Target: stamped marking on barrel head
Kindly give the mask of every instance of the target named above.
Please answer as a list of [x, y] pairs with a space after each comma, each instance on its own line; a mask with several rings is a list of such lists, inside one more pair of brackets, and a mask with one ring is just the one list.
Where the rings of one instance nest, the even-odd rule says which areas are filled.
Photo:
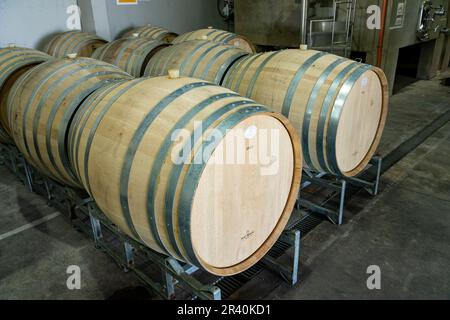
[[252, 237], [255, 233], [255, 231], [247, 231], [245, 235], [246, 236], [241, 237], [241, 240], [247, 240]]

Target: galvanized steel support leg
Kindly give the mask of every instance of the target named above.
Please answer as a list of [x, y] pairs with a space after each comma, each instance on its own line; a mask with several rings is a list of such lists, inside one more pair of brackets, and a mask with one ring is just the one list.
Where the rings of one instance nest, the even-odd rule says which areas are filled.
[[381, 178], [382, 162], [382, 158], [378, 156], [374, 156], [369, 163], [376, 168], [375, 177], [374, 181], [370, 181], [364, 180], [360, 178], [345, 178], [350, 184], [364, 188], [370, 195], [374, 196], [378, 195], [380, 178]]
[[171, 300], [175, 298], [175, 282], [173, 276], [169, 273], [163, 270], [163, 283], [166, 285], [164, 286], [166, 298], [169, 300]]
[[345, 180], [339, 180], [340, 185], [335, 185], [337, 184], [321, 178], [325, 175], [324, 174], [312, 175], [307, 174], [304, 178], [304, 182], [302, 184], [302, 189], [314, 184], [334, 191], [339, 194], [339, 207], [337, 211], [334, 211], [325, 207], [321, 204], [317, 204], [311, 201], [299, 197], [299, 206], [312, 211], [313, 212], [323, 215], [327, 218], [333, 223], [337, 225], [342, 225], [343, 221], [345, 202], [345, 197], [347, 184]]
[[26, 183], [28, 188], [30, 192], [33, 192], [33, 183], [31, 169], [27, 162], [26, 161], [23, 156], [20, 156], [20, 161], [24, 169], [26, 179]]
[[125, 268], [125, 272], [126, 272], [130, 271], [127, 269], [130, 268], [134, 267], [135, 262], [134, 257], [134, 248], [129, 242], [125, 241], [124, 240], [125, 259], [126, 259]]
[[[218, 287], [210, 285], [206, 286], [202, 284], [197, 280], [191, 276], [188, 272], [194, 272], [197, 268], [189, 265], [182, 267], [178, 261], [172, 258], [166, 258], [166, 265], [168, 270], [166, 273], [176, 277], [176, 280], [183, 284], [192, 289], [193, 293], [199, 298], [205, 300], [221, 300], [221, 291]], [[171, 279], [166, 276], [166, 289], [169, 294], [171, 291], [170, 284], [167, 284], [167, 281]], [[179, 282], [172, 282], [174, 285]]]
[[285, 231], [279, 239], [293, 245], [292, 246], [294, 250], [294, 255], [292, 260], [291, 265], [282, 264], [275, 259], [269, 255], [266, 255], [261, 261], [267, 268], [276, 273], [280, 274], [282, 278], [292, 286], [298, 283], [299, 262], [301, 250], [301, 234], [299, 229], [294, 231]]
[[[102, 233], [101, 224], [100, 220], [95, 217], [94, 216], [91, 212], [90, 215], [90, 219], [91, 225], [94, 241], [95, 243], [97, 248], [100, 247], [100, 243], [99, 243], [103, 237]], [[91, 211], [91, 209], [88, 210]]]

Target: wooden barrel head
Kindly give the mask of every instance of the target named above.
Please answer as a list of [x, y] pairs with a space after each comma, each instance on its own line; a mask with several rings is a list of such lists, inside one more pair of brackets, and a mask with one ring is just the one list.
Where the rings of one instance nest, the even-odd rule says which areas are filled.
[[[260, 258], [271, 246], [266, 244], [271, 239], [271, 235], [281, 220], [285, 220], [283, 216], [283, 212], [291, 191], [294, 174], [294, 151], [291, 139], [288, 132], [282, 123], [275, 118], [267, 115], [255, 115], [240, 123], [227, 134], [208, 162], [199, 182], [193, 203], [191, 222], [191, 230], [193, 246], [199, 259], [203, 264], [216, 268], [229, 268], [241, 263], [255, 254]], [[277, 138], [270, 140], [270, 145], [276, 146], [271, 150], [274, 154], [273, 158], [260, 159], [253, 164], [249, 162], [239, 164], [239, 155], [243, 155], [247, 159], [258, 158], [258, 154], [265, 145], [269, 145], [268, 140], [263, 138], [265, 129], [269, 132], [277, 132]], [[236, 154], [232, 162], [226, 161], [224, 154], [231, 155]], [[235, 141], [242, 141], [241, 145]]]
[[374, 71], [368, 70], [357, 80], [351, 89], [345, 102], [340, 119], [336, 136], [336, 157], [339, 168], [344, 172], [348, 172], [353, 170], [366, 158], [379, 130], [383, 108], [383, 94], [380, 80]]

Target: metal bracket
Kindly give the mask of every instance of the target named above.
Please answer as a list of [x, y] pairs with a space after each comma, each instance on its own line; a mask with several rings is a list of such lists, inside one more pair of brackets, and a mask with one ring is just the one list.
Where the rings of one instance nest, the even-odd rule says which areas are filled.
[[379, 187], [379, 182], [381, 177], [382, 165], [382, 157], [378, 156], [376, 156], [371, 159], [372, 160], [368, 163], [376, 168], [375, 179], [372, 181], [362, 180], [364, 179], [353, 177], [355, 178], [343, 178], [347, 181], [352, 185], [361, 187], [365, 189], [370, 195], [374, 196], [378, 195]]
[[28, 188], [30, 192], [34, 192], [33, 189], [33, 184], [31, 168], [25, 160], [23, 156], [20, 156], [19, 158], [22, 165], [24, 169], [25, 173], [26, 183]]
[[[92, 232], [94, 240], [95, 243], [98, 248], [100, 243], [100, 242], [103, 237], [100, 220], [95, 217], [94, 216], [91, 212], [89, 215], [91, 224]], [[89, 207], [89, 211], [91, 211], [91, 207]]]
[[[368, 166], [364, 172], [358, 177], [349, 177], [335, 176], [324, 173], [317, 173], [307, 169], [304, 169], [303, 180], [301, 186], [301, 191], [312, 185], [316, 185], [325, 189], [333, 191], [334, 195], [324, 202], [319, 204], [303, 198], [299, 195], [297, 206], [298, 210], [302, 207], [315, 213], [321, 214], [333, 223], [337, 225], [342, 225], [343, 223], [345, 204], [345, 199], [348, 185], [364, 188], [370, 195], [374, 196], [378, 195], [379, 189], [379, 183], [381, 178], [382, 164], [382, 158], [379, 156], [374, 156], [370, 161]], [[335, 211], [324, 206], [331, 198], [339, 196], [339, 206]], [[370, 179], [369, 173], [371, 168], [375, 168], [375, 179]], [[332, 179], [324, 179], [329, 176]], [[368, 176], [367, 179], [361, 178]]]
[[266, 255], [261, 261], [267, 268], [276, 273], [280, 274], [282, 278], [292, 286], [298, 283], [299, 263], [301, 248], [301, 243], [300, 245], [301, 234], [300, 230], [294, 230], [292, 231], [285, 231], [280, 238], [281, 241], [284, 241], [292, 245], [294, 249], [294, 255], [292, 260], [291, 265], [286, 265], [279, 262], [275, 259], [269, 255]]
[[313, 212], [320, 214], [324, 216], [334, 224], [338, 225], [342, 225], [343, 221], [345, 202], [345, 197], [347, 186], [347, 182], [343, 179], [336, 181], [332, 181], [324, 179], [322, 178], [326, 175], [322, 173], [314, 174], [308, 172], [303, 179], [301, 190], [303, 190], [308, 187], [312, 185], [317, 185], [326, 189], [332, 190], [339, 195], [339, 206], [337, 210], [332, 210], [324, 206], [325, 203], [317, 204], [309, 200], [302, 198], [299, 194], [299, 200], [298, 205]]
[[194, 272], [199, 271], [197, 267], [187, 264], [183, 266], [175, 259], [170, 257], [165, 260], [168, 268], [169, 272], [163, 270], [163, 277], [165, 281], [166, 285], [165, 287], [167, 296], [170, 299], [174, 292], [174, 287], [179, 281], [174, 280], [173, 276], [170, 271], [175, 273], [178, 277], [180, 279], [186, 284], [193, 287], [199, 287], [197, 294], [200, 298], [204, 299], [221, 300], [221, 289], [213, 285], [211, 286], [199, 286], [199, 282], [195, 279], [189, 276]]
[[[133, 267], [135, 263], [134, 256], [134, 248], [129, 242], [125, 241], [124, 244], [125, 254], [126, 262], [126, 266], [129, 268]], [[128, 271], [127, 269], [126, 271]]]

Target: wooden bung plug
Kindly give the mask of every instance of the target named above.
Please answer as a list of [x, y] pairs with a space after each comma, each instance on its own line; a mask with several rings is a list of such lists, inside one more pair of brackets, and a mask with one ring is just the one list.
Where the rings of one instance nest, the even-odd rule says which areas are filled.
[[178, 69], [172, 69], [168, 70], [168, 75], [169, 79], [176, 79], [180, 78], [180, 70]]

